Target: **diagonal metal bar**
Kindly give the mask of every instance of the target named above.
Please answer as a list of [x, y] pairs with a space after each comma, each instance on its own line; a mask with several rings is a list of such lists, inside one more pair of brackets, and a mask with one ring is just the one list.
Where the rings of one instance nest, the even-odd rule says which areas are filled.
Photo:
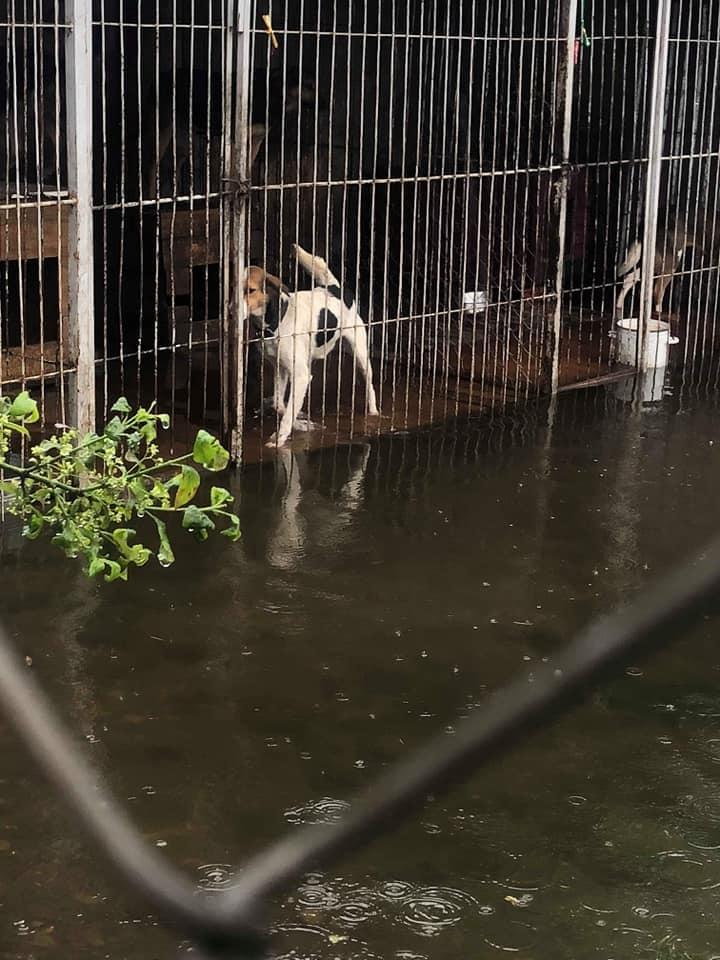
[[79, 815], [85, 827], [120, 874], [168, 920], [180, 926], [211, 955], [256, 954], [263, 944], [250, 920], [265, 898], [287, 886], [309, 869], [335, 860], [391, 829], [433, 793], [445, 790], [577, 700], [590, 686], [630, 656], [670, 642], [707, 615], [720, 610], [720, 538], [695, 558], [674, 570], [622, 611], [592, 624], [554, 658], [552, 665], [532, 681], [521, 677], [497, 693], [471, 717], [457, 725], [455, 737], [442, 735], [398, 764], [354, 804], [348, 816], [337, 824], [309, 828], [284, 838], [245, 864], [233, 889], [211, 900], [200, 897], [191, 883], [148, 846], [115, 801], [98, 784], [94, 774], [60, 724], [55, 713], [14, 652], [4, 631], [0, 628], [0, 705], [40, 767]]
[[236, 886], [226, 896], [240, 910], [282, 888], [308, 870], [327, 863], [370, 841], [406, 817], [409, 811], [423, 802], [428, 794], [447, 790], [454, 782], [468, 775], [497, 753], [504, 751], [563, 709], [630, 654], [670, 642], [710, 612], [720, 609], [720, 537], [694, 561], [685, 563], [640, 596], [624, 610], [591, 625], [553, 659], [553, 663], [531, 681], [523, 676], [500, 690], [469, 718], [458, 724], [453, 738], [442, 734], [391, 769], [358, 800], [344, 819], [324, 829], [312, 828], [287, 836], [247, 863]]
[[226, 903], [200, 896], [191, 881], [167, 863], [144, 839], [117, 802], [99, 782], [96, 774], [65, 730], [58, 716], [12, 647], [4, 629], [0, 626], [0, 704], [8, 719], [42, 771], [78, 816], [85, 829], [100, 847], [110, 862], [129, 884], [165, 918], [176, 923], [194, 940], [220, 948], [230, 943], [244, 947], [248, 953], [258, 950], [259, 938], [236, 910], [230, 916]]

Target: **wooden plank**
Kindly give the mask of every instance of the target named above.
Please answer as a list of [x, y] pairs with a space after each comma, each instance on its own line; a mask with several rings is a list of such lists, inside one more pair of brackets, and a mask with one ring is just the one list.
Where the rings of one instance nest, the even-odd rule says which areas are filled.
[[[57, 341], [47, 341], [42, 345], [38, 344], [26, 345], [24, 350], [19, 347], [3, 349], [0, 356], [0, 384], [5, 385], [26, 380], [39, 379], [55, 376], [60, 373], [60, 364], [59, 345]], [[66, 356], [63, 372], [68, 372], [68, 361]]]
[[[63, 369], [67, 370], [71, 365], [69, 337], [69, 234], [72, 209], [68, 206], [25, 204], [0, 212], [0, 261], [9, 262], [60, 259], [60, 284], [58, 299], [60, 316], [58, 326], [62, 331], [63, 357]], [[60, 372], [60, 352], [57, 340], [52, 339], [41, 345], [37, 343], [3, 349], [0, 374], [3, 383], [17, 382], [24, 379], [37, 379], [46, 376], [53, 376]]]
[[189, 269], [194, 266], [202, 266], [221, 262], [220, 212], [216, 207], [208, 210], [202, 209], [191, 211], [162, 211], [161, 216], [161, 235], [166, 272], [170, 273], [171, 267], [176, 272]]
[[67, 259], [69, 229], [70, 207], [53, 205], [40, 207], [24, 205], [13, 209], [6, 209], [0, 212], [0, 261], [36, 260], [41, 259], [56, 259], [61, 245], [64, 251], [63, 260]]

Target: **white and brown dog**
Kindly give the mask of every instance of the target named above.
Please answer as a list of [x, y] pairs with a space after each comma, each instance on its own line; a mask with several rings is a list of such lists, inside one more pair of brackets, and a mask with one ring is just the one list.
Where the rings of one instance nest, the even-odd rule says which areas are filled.
[[275, 362], [274, 407], [280, 418], [278, 430], [266, 445], [278, 447], [287, 441], [293, 429], [307, 426], [296, 422], [309, 392], [312, 362], [324, 359], [344, 340], [352, 349], [356, 369], [362, 372], [366, 385], [366, 410], [368, 415], [377, 416], [378, 412], [365, 325], [357, 310], [354, 298], [347, 287], [343, 289], [324, 261], [296, 245], [293, 249], [299, 265], [312, 277], [315, 285], [311, 290], [291, 293], [278, 278], [255, 266], [248, 267], [245, 275], [244, 294], [247, 314], [263, 339], [266, 357]]

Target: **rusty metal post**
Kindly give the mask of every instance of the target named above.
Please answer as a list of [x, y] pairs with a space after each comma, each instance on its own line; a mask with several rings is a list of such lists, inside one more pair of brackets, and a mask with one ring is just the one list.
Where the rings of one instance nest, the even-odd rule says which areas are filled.
[[223, 371], [222, 404], [225, 430], [233, 463], [239, 465], [242, 456], [245, 392], [245, 322], [242, 284], [246, 261], [246, 228], [248, 193], [248, 153], [250, 74], [250, 41], [253, 0], [229, 0], [225, 84], [224, 215], [224, 296], [222, 321]]

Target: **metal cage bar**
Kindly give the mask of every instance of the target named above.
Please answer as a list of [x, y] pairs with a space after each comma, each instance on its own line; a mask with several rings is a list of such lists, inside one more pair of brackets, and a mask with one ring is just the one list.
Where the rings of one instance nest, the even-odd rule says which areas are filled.
[[637, 363], [640, 370], [648, 366], [645, 347], [653, 309], [653, 288], [654, 268], [657, 242], [657, 230], [662, 160], [669, 44], [670, 12], [671, 0], [660, 0], [657, 10], [657, 21], [650, 100], [649, 155], [646, 175], [641, 290], [640, 296], [641, 310], [637, 341]]

